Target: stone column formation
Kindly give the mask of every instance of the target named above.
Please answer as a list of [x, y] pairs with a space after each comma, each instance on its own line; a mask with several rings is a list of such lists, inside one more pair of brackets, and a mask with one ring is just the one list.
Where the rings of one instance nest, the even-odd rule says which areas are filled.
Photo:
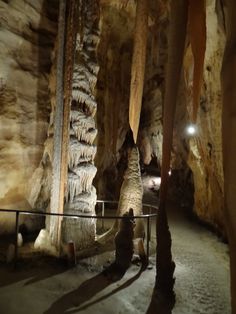
[[[128, 212], [132, 208], [134, 212], [134, 216], [143, 214], [142, 209], [143, 188], [142, 184], [140, 167], [139, 162], [139, 152], [136, 146], [130, 150], [128, 160], [128, 166], [124, 175], [124, 179], [121, 188], [119, 201], [118, 208], [118, 213], [120, 216]], [[144, 234], [144, 228], [142, 219], [136, 219], [136, 226], [134, 230], [134, 238], [143, 238]]]
[[[70, 131], [68, 165], [68, 178], [67, 189], [65, 194], [66, 202], [64, 209], [64, 213], [75, 214], [82, 214], [95, 215], [96, 193], [95, 187], [91, 185], [97, 170], [94, 164], [94, 159], [96, 152], [96, 147], [93, 143], [97, 133], [94, 117], [97, 109], [97, 104], [95, 98], [95, 87], [97, 80], [97, 76], [99, 69], [96, 59], [96, 51], [99, 38], [99, 27], [98, 29], [99, 15], [97, 2], [92, 0], [82, 1], [80, 9], [79, 24], [79, 30], [77, 34], [74, 71], [73, 72], [72, 97], [70, 119]], [[96, 229], [96, 220], [84, 218], [63, 218], [62, 225], [62, 240], [65, 244], [69, 241], [74, 241], [77, 250], [87, 247], [93, 243], [95, 239]]]

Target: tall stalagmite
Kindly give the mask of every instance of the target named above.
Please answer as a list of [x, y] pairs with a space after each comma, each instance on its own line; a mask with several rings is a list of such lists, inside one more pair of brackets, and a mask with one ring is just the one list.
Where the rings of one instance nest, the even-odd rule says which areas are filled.
[[[127, 212], [133, 207], [134, 215], [142, 215], [142, 207], [143, 189], [141, 175], [139, 160], [139, 152], [137, 147], [133, 147], [135, 148], [130, 149], [128, 159], [128, 165], [124, 175], [124, 179], [121, 187], [118, 208], [118, 214], [121, 216]], [[134, 231], [134, 238], [143, 238], [144, 234], [144, 228], [142, 219], [137, 219], [136, 224]]]
[[[124, 174], [123, 182], [120, 190], [120, 194], [117, 212], [116, 215], [118, 216], [122, 216], [128, 212], [131, 207], [133, 210], [134, 216], [143, 215], [142, 207], [143, 189], [141, 176], [140, 165], [140, 157], [139, 152], [137, 147], [132, 147], [134, 148], [130, 148], [128, 155], [128, 163], [127, 168]], [[97, 241], [101, 243], [105, 243], [106, 241], [113, 240], [114, 236], [118, 229], [119, 223], [117, 219], [112, 227], [105, 233], [98, 237], [97, 236]], [[134, 229], [134, 238], [139, 238], [143, 239], [144, 235], [144, 225], [142, 219], [138, 219], [136, 222], [136, 225]]]

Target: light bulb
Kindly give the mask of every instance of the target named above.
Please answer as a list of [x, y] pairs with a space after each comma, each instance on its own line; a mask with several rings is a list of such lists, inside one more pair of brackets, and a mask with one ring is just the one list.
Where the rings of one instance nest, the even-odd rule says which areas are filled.
[[192, 135], [196, 134], [197, 130], [197, 127], [193, 124], [191, 124], [187, 126], [186, 131], [188, 135]]

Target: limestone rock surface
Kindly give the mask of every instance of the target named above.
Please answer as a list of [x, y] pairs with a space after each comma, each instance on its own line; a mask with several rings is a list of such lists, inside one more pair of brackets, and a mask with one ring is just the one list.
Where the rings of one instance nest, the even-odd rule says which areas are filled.
[[21, 0], [13, 1], [1, 1], [0, 2], [0, 70], [0, 183], [0, 207], [15, 208], [31, 208], [26, 199], [26, 190], [30, 179], [41, 158], [48, 125], [50, 105], [50, 97], [48, 85], [48, 77], [51, 66], [51, 54], [55, 39], [57, 30], [57, 1], [51, 1], [49, 6], [43, 0], [35, 1], [25, 1]]

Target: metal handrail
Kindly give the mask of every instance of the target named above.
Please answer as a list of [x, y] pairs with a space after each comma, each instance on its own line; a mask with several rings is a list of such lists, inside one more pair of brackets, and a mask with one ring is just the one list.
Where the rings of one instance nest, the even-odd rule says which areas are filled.
[[[15, 212], [15, 213], [19, 212], [19, 214], [25, 214], [43, 216], [58, 216], [74, 218], [89, 218], [108, 219], [125, 219], [128, 217], [113, 215], [114, 216], [98, 215], [94, 215], [76, 214], [67, 214], [43, 212], [38, 211], [38, 212], [31, 211], [27, 210], [7, 209], [0, 209], [0, 212], [11, 212], [11, 213]], [[153, 217], [157, 215], [158, 214], [145, 214], [141, 215], [133, 216], [133, 218], [142, 218]]]
[[[105, 219], [126, 219], [128, 218], [124, 216], [110, 215], [108, 216], [104, 214], [105, 212], [105, 204], [118, 204], [118, 201], [101, 200], [97, 200], [96, 203], [102, 203], [102, 215], [97, 215], [75, 214], [55, 213], [39, 211], [35, 212], [35, 211], [11, 209], [0, 209], [0, 212], [16, 213], [15, 234], [15, 262], [16, 264], [18, 253], [18, 244], [17, 244], [19, 229], [19, 218], [20, 214], [26, 215], [47, 216], [56, 216], [72, 218], [85, 218], [89, 219], [93, 218], [98, 219], [102, 219], [102, 223]], [[149, 259], [149, 244], [151, 237], [150, 218], [157, 216], [157, 213], [152, 214], [151, 213], [147, 214], [133, 216], [134, 219], [143, 219], [141, 218], [147, 219], [147, 246], [146, 244], [147, 255], [148, 261]], [[158, 207], [155, 206], [150, 204], [143, 203], [142, 205], [149, 208], [150, 211], [153, 207], [153, 209], [158, 210]], [[102, 226], [104, 226], [103, 223]]]

